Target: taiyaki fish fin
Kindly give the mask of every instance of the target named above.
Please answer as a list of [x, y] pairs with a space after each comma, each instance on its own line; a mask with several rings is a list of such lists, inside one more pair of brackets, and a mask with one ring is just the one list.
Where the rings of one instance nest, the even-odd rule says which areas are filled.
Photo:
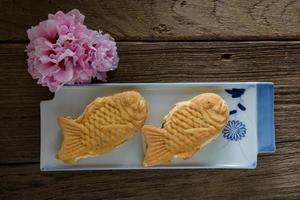
[[210, 136], [211, 132], [210, 134], [210, 129], [208, 128], [192, 128], [190, 129], [184, 130], [184, 133], [187, 135], [189, 135], [193, 136], [199, 140], [200, 139], [205, 139], [205, 138]]
[[166, 131], [163, 129], [157, 128], [153, 126], [148, 125], [144, 125], [142, 129], [142, 133], [145, 149], [145, 156], [143, 164], [145, 166], [152, 166], [161, 164], [168, 163], [171, 161], [173, 156], [169, 150], [167, 144], [166, 146], [165, 139]]
[[184, 131], [186, 134], [190, 134], [193, 135], [198, 145], [197, 150], [197, 151], [207, 144], [212, 140], [216, 138], [217, 137], [212, 137], [212, 134], [214, 133], [210, 132], [216, 129], [214, 128], [191, 128], [193, 129], [188, 129]]
[[207, 139], [205, 138], [209, 138], [211, 134], [210, 133], [209, 128], [191, 128], [193, 129], [188, 129], [184, 131], [186, 135], [194, 136], [193, 137], [195, 142], [196, 141], [198, 144], [200, 140], [200, 142], [200, 146], [198, 148], [185, 152], [177, 154], [177, 156], [183, 160], [189, 159], [191, 157], [203, 146], [203, 142], [201, 142], [202, 141], [206, 141]]
[[198, 149], [194, 150], [191, 151], [178, 154], [177, 155], [180, 159], [185, 160], [186, 160], [193, 156], [198, 150]]
[[67, 163], [73, 163], [75, 162], [86, 154], [87, 150], [85, 146], [81, 143], [81, 124], [77, 123], [73, 120], [68, 118], [63, 117], [59, 117], [61, 118], [58, 118], [59, 125], [60, 125], [63, 131], [63, 140], [61, 148], [58, 153], [56, 157], [57, 157], [57, 159], [61, 160]]
[[[114, 148], [118, 147], [127, 142], [130, 137], [134, 135], [135, 132], [131, 131], [135, 127], [130, 123], [126, 124], [114, 124], [103, 127], [102, 131], [109, 137], [110, 137], [110, 141], [112, 144], [113, 148]], [[115, 137], [117, 138], [114, 138]]]

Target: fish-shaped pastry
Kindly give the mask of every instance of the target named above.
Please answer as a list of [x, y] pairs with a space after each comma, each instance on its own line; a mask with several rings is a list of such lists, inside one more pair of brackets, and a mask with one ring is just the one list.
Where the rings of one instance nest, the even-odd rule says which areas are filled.
[[97, 98], [91, 103], [86, 108], [82, 114], [77, 119], [73, 119], [69, 117], [59, 117], [58, 121], [63, 133], [63, 141], [60, 149], [56, 157], [66, 163], [75, 163], [80, 159], [85, 157], [94, 156], [111, 152], [116, 147], [124, 143], [139, 129], [143, 126], [146, 119], [148, 110], [146, 101], [138, 92], [132, 91], [119, 93], [112, 96]]
[[151, 166], [169, 163], [175, 156], [185, 160], [192, 156], [205, 145], [207, 144], [218, 136], [226, 125], [229, 117], [228, 107], [225, 101], [219, 96], [213, 93], [205, 93], [196, 96], [190, 100], [178, 103], [175, 106], [164, 119], [164, 122], [161, 129], [150, 125], [143, 126], [142, 133], [144, 144], [145, 157], [144, 158], [144, 166]]

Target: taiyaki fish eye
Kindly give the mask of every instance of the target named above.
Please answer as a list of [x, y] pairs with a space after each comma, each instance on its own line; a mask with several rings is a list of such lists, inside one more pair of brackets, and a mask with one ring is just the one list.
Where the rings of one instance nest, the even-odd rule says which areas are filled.
[[124, 97], [123, 97], [122, 101], [124, 105], [130, 105], [134, 103], [135, 102], [135, 98], [131, 96], [126, 96]]
[[209, 100], [208, 100], [204, 102], [203, 106], [205, 109], [209, 109], [213, 107], [213, 103]]

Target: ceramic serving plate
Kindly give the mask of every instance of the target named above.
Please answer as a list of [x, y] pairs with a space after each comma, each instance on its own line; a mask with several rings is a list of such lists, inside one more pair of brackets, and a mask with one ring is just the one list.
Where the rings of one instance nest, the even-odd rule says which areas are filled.
[[[139, 83], [105, 84], [96, 84], [80, 86], [65, 86], [55, 94], [54, 99], [41, 102], [41, 151], [40, 166], [42, 171], [86, 170], [127, 169], [170, 169], [174, 168], [178, 169], [199, 168], [242, 168], [249, 169], [256, 168], [257, 156], [260, 153], [270, 153], [275, 151], [273, 93], [273, 83], [248, 83]], [[86, 106], [97, 97], [112, 95], [119, 92], [127, 91], [129, 90], [135, 90], [141, 93], [146, 99], [148, 103], [149, 112], [146, 124], [150, 124], [160, 127], [164, 116], [169, 112], [176, 102], [187, 100], [200, 93], [211, 92], [219, 94], [225, 99], [229, 106], [230, 112], [230, 119], [227, 125], [219, 137], [206, 146], [191, 158], [185, 161], [175, 159], [172, 163], [168, 165], [146, 168], [142, 166], [143, 156], [143, 146], [141, 137], [139, 132], [126, 143], [112, 151], [112, 153], [80, 160], [77, 164], [71, 165], [66, 164], [54, 158], [61, 144], [62, 138], [61, 131], [57, 123], [57, 117], [62, 116], [70, 116], [75, 118], [80, 115]]]

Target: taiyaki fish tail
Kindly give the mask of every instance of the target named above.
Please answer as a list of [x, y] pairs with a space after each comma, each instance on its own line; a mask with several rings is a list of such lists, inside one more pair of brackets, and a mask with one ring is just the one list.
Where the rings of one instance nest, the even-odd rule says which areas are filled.
[[165, 142], [166, 132], [164, 129], [154, 127], [154, 126], [149, 125], [145, 125], [142, 129], [142, 134], [145, 147], [145, 156], [143, 164], [145, 166], [151, 166], [158, 165], [164, 163], [169, 163], [172, 159], [172, 155], [168, 148], [168, 147]]
[[57, 155], [57, 159], [62, 160], [67, 163], [75, 163], [79, 158], [84, 156], [87, 152], [87, 151], [86, 147], [82, 144], [81, 139], [81, 124], [77, 123], [73, 120], [68, 118], [63, 117], [59, 117], [61, 118], [58, 118], [59, 125], [60, 125], [63, 131], [63, 137], [64, 137], [62, 145]]

